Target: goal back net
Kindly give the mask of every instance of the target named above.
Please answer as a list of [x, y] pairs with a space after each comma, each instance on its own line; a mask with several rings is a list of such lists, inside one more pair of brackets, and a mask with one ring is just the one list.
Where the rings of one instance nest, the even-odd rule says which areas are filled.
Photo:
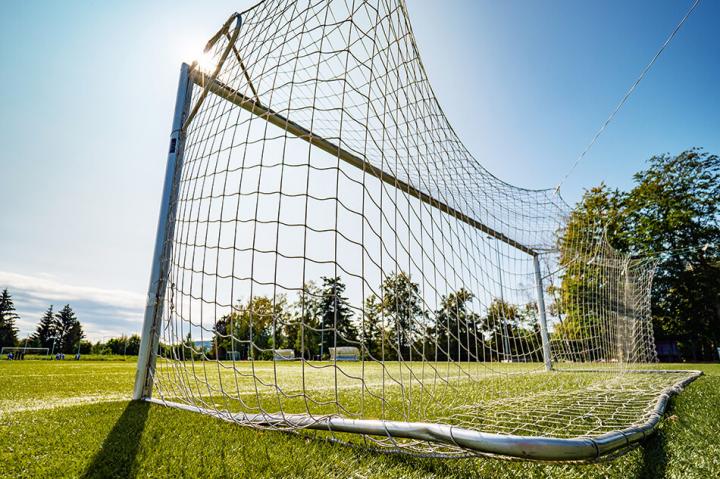
[[655, 357], [648, 305], [653, 263], [633, 259], [610, 248], [599, 227], [574, 214], [553, 190], [525, 190], [496, 179], [466, 149], [450, 125], [434, 95], [418, 53], [403, 1], [266, 2], [230, 18], [208, 43], [206, 60], [182, 66], [134, 396], [208, 414], [252, 427], [310, 432], [385, 450], [434, 455], [485, 454], [547, 460], [590, 460], [623, 448], [652, 430], [672, 388], [691, 377], [687, 373], [647, 372]]

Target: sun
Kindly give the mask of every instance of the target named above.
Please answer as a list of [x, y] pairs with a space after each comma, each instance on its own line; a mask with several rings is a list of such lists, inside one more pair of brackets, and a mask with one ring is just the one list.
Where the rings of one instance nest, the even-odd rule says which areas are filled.
[[216, 66], [216, 60], [212, 52], [212, 51], [203, 52], [196, 56], [195, 55], [194, 61], [196, 64], [196, 68], [205, 73], [212, 73]]

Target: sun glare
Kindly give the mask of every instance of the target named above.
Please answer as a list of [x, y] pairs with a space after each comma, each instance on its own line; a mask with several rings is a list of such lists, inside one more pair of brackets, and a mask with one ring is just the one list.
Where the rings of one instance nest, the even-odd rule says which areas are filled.
[[215, 67], [216, 63], [213, 55], [211, 51], [207, 52], [203, 52], [195, 57], [195, 61], [197, 62], [197, 68], [202, 71], [206, 73], [211, 73]]

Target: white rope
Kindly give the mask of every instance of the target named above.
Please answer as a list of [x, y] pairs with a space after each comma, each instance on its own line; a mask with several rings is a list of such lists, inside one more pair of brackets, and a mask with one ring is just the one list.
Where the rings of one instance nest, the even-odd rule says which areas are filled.
[[662, 45], [642, 71], [639, 76], [624, 95], [621, 100], [585, 148], [576, 159], [571, 167], [558, 184], [555, 190], [559, 194], [561, 187], [593, 146], [599, 137], [605, 130], [610, 123], [655, 63], [658, 58], [674, 38], [680, 29], [699, 4], [701, 0], [694, 0], [687, 12], [673, 30]]

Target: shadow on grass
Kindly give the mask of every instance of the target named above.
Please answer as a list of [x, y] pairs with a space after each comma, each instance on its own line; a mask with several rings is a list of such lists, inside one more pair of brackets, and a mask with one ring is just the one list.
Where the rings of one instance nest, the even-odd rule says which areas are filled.
[[[662, 425], [649, 437], [641, 444], [642, 456], [642, 467], [637, 475], [638, 479], [651, 478], [665, 478], [668, 459], [666, 449], [667, 438], [665, 428], [668, 425]], [[668, 416], [672, 415], [673, 403], [672, 399], [665, 412], [663, 421], [666, 421]]]
[[124, 411], [107, 436], [100, 451], [95, 456], [82, 476], [83, 479], [98, 478], [126, 478], [133, 477], [133, 471], [136, 461], [136, 457], [147, 418], [150, 405], [143, 401], [133, 401], [128, 403]]

